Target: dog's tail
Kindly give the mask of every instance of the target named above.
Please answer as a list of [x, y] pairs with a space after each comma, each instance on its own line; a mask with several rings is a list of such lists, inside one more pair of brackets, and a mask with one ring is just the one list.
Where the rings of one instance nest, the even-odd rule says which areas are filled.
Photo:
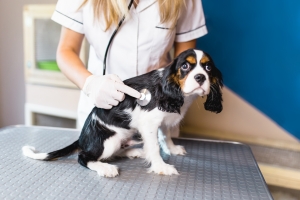
[[78, 149], [78, 140], [72, 144], [62, 149], [48, 153], [40, 153], [36, 152], [35, 148], [31, 146], [25, 146], [22, 148], [23, 154], [24, 155], [30, 158], [40, 160], [48, 161], [62, 157], [66, 156], [71, 154]]

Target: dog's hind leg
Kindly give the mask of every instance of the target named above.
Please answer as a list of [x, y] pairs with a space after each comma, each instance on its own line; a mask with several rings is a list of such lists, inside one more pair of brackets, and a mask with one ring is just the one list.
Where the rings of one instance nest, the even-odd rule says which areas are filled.
[[[127, 157], [131, 159], [136, 158], [143, 158], [144, 156], [144, 152], [142, 148], [138, 148], [137, 145], [139, 145], [143, 143], [142, 137], [141, 137], [140, 133], [135, 133], [132, 137], [127, 140], [123, 141], [121, 145], [121, 148], [116, 154], [117, 157]], [[136, 146], [135, 148], [132, 146]]]
[[[81, 165], [90, 169], [97, 172], [99, 176], [108, 177], [114, 177], [118, 175], [118, 170], [117, 166], [106, 163], [101, 162], [100, 160], [103, 160], [111, 158], [116, 151], [120, 148], [121, 143], [119, 138], [115, 135], [113, 135], [105, 140], [104, 142], [100, 142], [100, 141], [91, 143], [91, 146], [84, 144], [86, 145], [79, 154], [78, 159], [78, 161]], [[101, 134], [101, 131], [96, 133]], [[93, 139], [97, 139], [95, 136]], [[92, 150], [87, 150], [87, 149], [91, 149]]]
[[99, 161], [98, 162], [96, 157], [91, 154], [93, 153], [81, 152], [80, 151], [78, 158], [78, 162], [83, 166], [97, 172], [99, 176], [108, 177], [114, 177], [118, 175], [118, 170], [117, 166], [106, 163], [104, 163]]
[[120, 148], [121, 144], [120, 140], [123, 138], [120, 138], [117, 132], [107, 127], [100, 119], [97, 114], [97, 111], [102, 111], [96, 108], [95, 107], [90, 114], [86, 121], [79, 139], [79, 147], [81, 150], [78, 157], [78, 161], [81, 165], [90, 169], [97, 172], [101, 176], [110, 177], [114, 177], [118, 175], [118, 169], [116, 166], [101, 162], [99, 161], [102, 160], [108, 159]]

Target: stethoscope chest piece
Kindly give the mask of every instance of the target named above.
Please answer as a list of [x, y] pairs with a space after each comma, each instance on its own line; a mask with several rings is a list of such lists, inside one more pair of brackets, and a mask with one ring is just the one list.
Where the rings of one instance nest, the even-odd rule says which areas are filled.
[[137, 103], [141, 106], [146, 106], [151, 100], [151, 94], [147, 89], [143, 89], [139, 92], [141, 93], [141, 98], [139, 99], [137, 99]]

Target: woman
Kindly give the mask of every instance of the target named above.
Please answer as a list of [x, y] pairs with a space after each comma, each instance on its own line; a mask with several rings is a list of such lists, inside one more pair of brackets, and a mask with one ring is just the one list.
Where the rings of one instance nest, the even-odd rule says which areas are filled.
[[[141, 97], [139, 92], [123, 84], [122, 80], [146, 73], [152, 70], [166, 66], [171, 60], [170, 51], [174, 46], [174, 55], [176, 56], [187, 49], [196, 47], [196, 39], [207, 33], [201, 0], [134, 0], [133, 5], [129, 6], [131, 0], [58, 0], [56, 10], [53, 14], [52, 19], [62, 25], [62, 29], [61, 36], [57, 52], [57, 61], [62, 72], [83, 91], [80, 98], [78, 112], [78, 122], [80, 127], [82, 127], [87, 116], [95, 105], [100, 108], [109, 109], [114, 106], [124, 99], [124, 93], [137, 98]], [[90, 44], [88, 70], [84, 65], [79, 58], [79, 54], [82, 42], [85, 36]], [[109, 41], [123, 16], [125, 16], [125, 20], [119, 29], [112, 42], [107, 57], [106, 66], [106, 75], [103, 75], [103, 62]]]

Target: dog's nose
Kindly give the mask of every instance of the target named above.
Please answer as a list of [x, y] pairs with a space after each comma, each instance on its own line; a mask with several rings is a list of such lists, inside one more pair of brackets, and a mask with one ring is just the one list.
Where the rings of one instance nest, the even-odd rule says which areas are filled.
[[203, 84], [206, 79], [205, 75], [201, 74], [196, 74], [194, 77], [197, 82], [201, 85]]

